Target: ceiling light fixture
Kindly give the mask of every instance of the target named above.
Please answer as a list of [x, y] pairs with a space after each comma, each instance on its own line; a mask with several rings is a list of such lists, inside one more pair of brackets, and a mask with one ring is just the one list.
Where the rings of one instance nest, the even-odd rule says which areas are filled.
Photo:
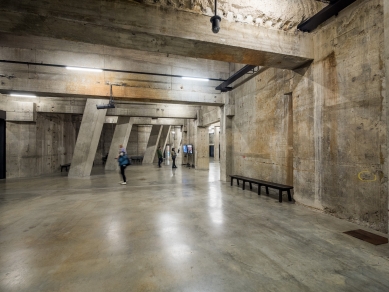
[[36, 97], [35, 95], [21, 94], [13, 93], [11, 94], [10, 95], [10, 96], [19, 97], [33, 98], [37, 98]]
[[215, 0], [215, 14], [212, 18], [211, 16], [210, 22], [212, 23], [212, 30], [215, 34], [219, 32], [220, 28], [221, 17], [217, 15], [217, 0]]
[[89, 68], [75, 67], [68, 67], [67, 65], [66, 69], [71, 70], [83, 71], [94, 72], [101, 72], [104, 70], [100, 69]]
[[182, 79], [188, 80], [192, 80], [201, 81], [208, 82], [209, 80], [210, 79], [203, 78], [189, 77], [182, 77]]

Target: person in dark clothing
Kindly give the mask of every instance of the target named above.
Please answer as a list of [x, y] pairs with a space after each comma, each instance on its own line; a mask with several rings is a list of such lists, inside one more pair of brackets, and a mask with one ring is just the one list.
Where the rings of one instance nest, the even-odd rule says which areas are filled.
[[175, 162], [177, 155], [175, 151], [175, 148], [172, 148], [172, 153], [171, 151], [172, 156], [173, 164], [172, 168], [177, 168], [176, 164], [175, 163]]
[[129, 163], [128, 157], [126, 156], [124, 152], [120, 152], [120, 154], [118, 158], [118, 161], [120, 168], [121, 173], [123, 180], [124, 181], [119, 183], [126, 186], [126, 182], [125, 169]]
[[161, 167], [161, 164], [163, 160], [163, 156], [162, 154], [161, 147], [158, 147], [157, 153], [158, 157], [158, 166]]

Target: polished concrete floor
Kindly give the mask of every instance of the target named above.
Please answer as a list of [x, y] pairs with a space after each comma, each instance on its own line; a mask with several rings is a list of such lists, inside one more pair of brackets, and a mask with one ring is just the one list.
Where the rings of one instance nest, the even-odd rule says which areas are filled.
[[389, 291], [389, 244], [377, 246], [358, 240], [342, 233], [360, 227], [296, 204], [278, 203], [276, 194], [258, 197], [255, 191], [244, 190], [219, 181], [217, 163], [211, 163], [209, 172], [179, 167], [173, 171], [168, 165], [159, 169], [154, 166], [130, 166], [127, 170], [128, 186], [119, 185], [118, 173], [104, 173], [97, 167], [89, 179], [70, 179], [63, 174], [29, 179], [13, 179], [0, 182], [0, 291]]

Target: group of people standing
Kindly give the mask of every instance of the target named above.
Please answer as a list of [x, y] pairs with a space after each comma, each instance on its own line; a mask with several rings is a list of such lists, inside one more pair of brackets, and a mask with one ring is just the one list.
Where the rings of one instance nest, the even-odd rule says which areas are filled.
[[[161, 167], [161, 163], [163, 162], [163, 156], [161, 148], [162, 147], [158, 147], [157, 151], [158, 159], [158, 166]], [[177, 168], [176, 163], [175, 165], [176, 156], [177, 158], [177, 153], [175, 152], [175, 148], [172, 148], [171, 154], [172, 156], [173, 163], [172, 168]]]
[[[124, 145], [119, 145], [119, 155], [116, 159], [118, 160], [119, 168], [120, 166], [120, 171], [123, 181], [120, 182], [120, 184], [124, 185], [128, 184], [126, 182], [125, 170], [127, 166], [131, 164], [131, 160], [128, 158], [126, 150], [123, 146]], [[162, 152], [161, 147], [158, 147], [157, 151], [158, 161], [158, 166], [161, 167], [161, 163], [163, 162], [163, 156]], [[176, 164], [175, 163], [177, 155], [176, 151], [175, 153], [175, 148], [172, 148], [171, 154], [172, 156], [173, 163], [172, 168], [177, 168]]]

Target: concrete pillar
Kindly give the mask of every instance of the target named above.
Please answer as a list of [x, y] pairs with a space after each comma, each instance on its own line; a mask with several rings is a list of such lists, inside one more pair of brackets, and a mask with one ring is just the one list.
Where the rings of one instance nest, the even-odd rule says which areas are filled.
[[159, 145], [159, 142], [162, 130], [162, 126], [158, 125], [153, 125], [152, 128], [147, 146], [143, 161], [143, 164], [152, 164], [154, 160], [155, 154], [156, 156], [157, 145]]
[[209, 131], [208, 127], [197, 127], [197, 131], [195, 147], [195, 166], [197, 170], [209, 170]]
[[227, 115], [228, 109], [226, 105], [221, 108], [221, 115], [220, 138], [220, 180], [225, 181], [229, 181], [229, 177], [232, 173], [233, 159], [233, 144], [232, 123], [232, 119]]
[[[175, 134], [174, 142], [174, 146], [176, 149], [177, 156], [176, 161], [176, 165], [180, 165], [182, 164], [182, 160], [183, 154], [181, 145], [182, 139], [182, 130], [181, 126], [177, 126], [174, 128]], [[178, 149], [180, 149], [180, 153], [178, 153]]]
[[220, 136], [220, 128], [219, 126], [215, 126], [214, 129], [214, 160], [215, 162], [219, 162], [219, 154]]
[[106, 100], [88, 99], [84, 111], [81, 124], [76, 143], [68, 177], [81, 177], [90, 176], [91, 171], [103, 125], [105, 121], [106, 109], [98, 110], [96, 109], [96, 105], [106, 103]]
[[139, 125], [138, 128], [137, 150], [137, 155], [140, 156], [144, 156], [146, 151], [148, 142], [149, 140], [152, 127], [151, 125]]
[[132, 127], [132, 122], [130, 121], [130, 117], [125, 117], [119, 116], [117, 122], [114, 133], [109, 151], [108, 157], [105, 166], [105, 170], [116, 170], [119, 168], [117, 160], [115, 159], [119, 154], [119, 145], [123, 145], [123, 148], [127, 149], [127, 145], [131, 131]]
[[[389, 165], [388, 161], [389, 157], [389, 149], [388, 145], [389, 137], [389, 86], [389, 1], [383, 1], [384, 9], [384, 39], [385, 45], [384, 56], [386, 71], [386, 88], [385, 95], [386, 101], [385, 99], [384, 103], [386, 106], [386, 127], [387, 133], [386, 131], [387, 145], [387, 159], [385, 160], [386, 166], [385, 166], [387, 176], [389, 173]], [[388, 196], [388, 216], [389, 214], [389, 188], [387, 188]], [[388, 227], [389, 229], [389, 224]]]
[[[158, 145], [159, 146], [160, 146], [162, 151], [163, 153], [166, 146], [169, 136], [171, 128], [171, 126], [161, 126], [163, 127], [161, 133]], [[156, 152], [155, 151], [154, 162], [155, 163], [159, 162], [158, 161], [158, 157]], [[171, 148], [170, 149], [171, 151]]]

